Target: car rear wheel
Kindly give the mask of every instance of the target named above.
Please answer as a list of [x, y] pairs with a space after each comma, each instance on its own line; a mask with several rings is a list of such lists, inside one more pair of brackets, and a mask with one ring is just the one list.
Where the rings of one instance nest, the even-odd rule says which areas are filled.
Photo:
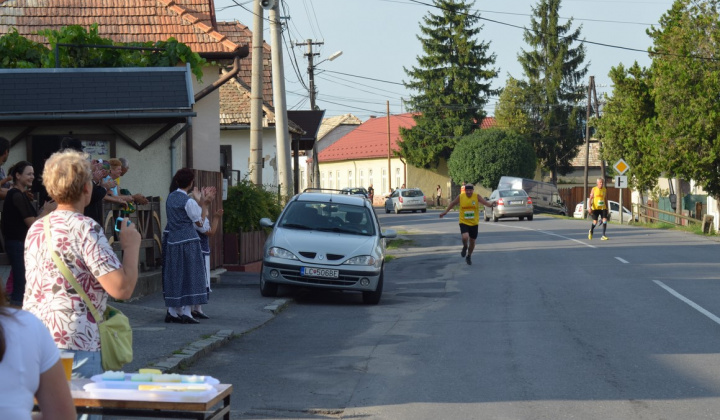
[[278, 288], [278, 284], [266, 281], [263, 275], [263, 266], [261, 266], [260, 275], [260, 292], [263, 297], [276, 297]]
[[422, 209], [421, 212], [422, 213], [426, 213], [426, 209]]
[[489, 221], [489, 216], [488, 216], [486, 211], [484, 211], [484, 221], [487, 222]]
[[498, 222], [499, 218], [497, 215], [495, 215], [494, 211], [493, 214], [493, 222]]
[[381, 271], [377, 286], [375, 291], [362, 292], [363, 304], [374, 305], [378, 304], [381, 298], [383, 287], [384, 267]]
[[527, 215], [527, 220], [530, 221], [534, 220], [533, 219], [533, 215], [529, 215], [528, 217]]

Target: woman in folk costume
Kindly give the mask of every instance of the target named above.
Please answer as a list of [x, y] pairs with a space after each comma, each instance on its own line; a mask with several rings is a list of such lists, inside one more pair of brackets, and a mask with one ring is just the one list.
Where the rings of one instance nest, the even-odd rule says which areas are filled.
[[202, 194], [194, 185], [194, 172], [187, 168], [182, 168], [176, 172], [171, 185], [171, 191], [166, 201], [167, 222], [162, 241], [163, 250], [162, 271], [163, 292], [167, 313], [164, 322], [171, 323], [195, 324], [199, 322], [191, 316], [192, 306], [206, 304], [208, 300], [205, 278], [206, 269], [202, 251], [200, 238], [195, 228], [203, 226], [202, 210], [198, 202], [202, 201]]

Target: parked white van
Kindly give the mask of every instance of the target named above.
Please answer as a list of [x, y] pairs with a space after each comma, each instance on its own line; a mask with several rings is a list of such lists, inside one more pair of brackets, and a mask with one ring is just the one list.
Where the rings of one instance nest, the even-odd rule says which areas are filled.
[[544, 213], [557, 214], [565, 216], [568, 212], [565, 204], [561, 199], [556, 185], [524, 178], [504, 176], [499, 179], [498, 189], [522, 189], [531, 197], [534, 207], [534, 213]]

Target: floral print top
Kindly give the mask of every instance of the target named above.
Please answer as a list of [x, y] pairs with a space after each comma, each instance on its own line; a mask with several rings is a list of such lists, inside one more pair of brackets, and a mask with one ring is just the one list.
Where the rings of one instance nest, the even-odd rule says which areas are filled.
[[121, 268], [122, 264], [111, 247], [102, 229], [92, 218], [70, 211], [56, 210], [44, 218], [37, 221], [31, 226], [25, 242], [26, 285], [23, 308], [38, 317], [50, 331], [58, 348], [63, 349], [89, 351], [100, 351], [100, 339], [98, 326], [92, 314], [81, 297], [63, 276], [48, 252], [43, 222], [49, 218], [53, 246], [97, 309], [99, 314], [103, 314], [106, 308], [108, 295], [97, 280], [99, 277]]

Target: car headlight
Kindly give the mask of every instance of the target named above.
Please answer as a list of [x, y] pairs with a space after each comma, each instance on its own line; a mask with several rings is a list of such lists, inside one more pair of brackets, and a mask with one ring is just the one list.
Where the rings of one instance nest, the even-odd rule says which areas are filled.
[[377, 262], [375, 258], [369, 255], [362, 256], [357, 256], [347, 260], [342, 264], [353, 265], [358, 265], [375, 266]]
[[267, 250], [267, 255], [273, 257], [281, 258], [283, 259], [298, 260], [298, 258], [291, 252], [285, 249], [277, 247], [272, 247]]

